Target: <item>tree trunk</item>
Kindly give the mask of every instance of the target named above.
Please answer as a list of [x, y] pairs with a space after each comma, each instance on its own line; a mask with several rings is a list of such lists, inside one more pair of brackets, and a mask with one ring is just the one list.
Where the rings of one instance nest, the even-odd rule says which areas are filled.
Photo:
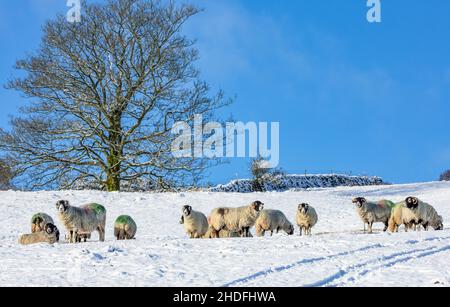
[[116, 111], [114, 116], [111, 122], [111, 129], [109, 135], [110, 147], [108, 159], [108, 167], [107, 176], [106, 187], [109, 192], [113, 192], [120, 191], [121, 158], [122, 158], [123, 151], [121, 148], [122, 135], [121, 118], [122, 114]]

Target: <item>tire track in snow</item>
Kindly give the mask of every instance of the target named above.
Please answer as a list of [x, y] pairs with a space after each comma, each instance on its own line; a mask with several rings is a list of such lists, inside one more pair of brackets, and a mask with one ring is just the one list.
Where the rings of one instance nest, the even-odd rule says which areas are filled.
[[[407, 262], [415, 259], [419, 259], [431, 256], [443, 252], [450, 251], [450, 245], [442, 247], [433, 246], [428, 248], [409, 250], [401, 252], [397, 252], [390, 255], [379, 257], [346, 267], [331, 275], [314, 283], [305, 285], [302, 287], [341, 287], [353, 282], [357, 281], [357, 279], [365, 276], [370, 273], [375, 271], [389, 268], [398, 264]], [[448, 240], [449, 238], [430, 238], [430, 239], [423, 240], [427, 242], [434, 241], [441, 241], [444, 239]], [[417, 244], [417, 241], [410, 241], [409, 244]], [[348, 278], [344, 281], [338, 281], [346, 277]]]
[[264, 270], [258, 272], [253, 274], [246, 277], [240, 278], [225, 284], [220, 287], [229, 287], [234, 286], [238, 284], [244, 284], [256, 279], [260, 277], [265, 277], [271, 274], [277, 273], [289, 270], [295, 267], [303, 265], [310, 264], [344, 256], [352, 255], [357, 253], [380, 248], [385, 246], [381, 244], [374, 244], [357, 249], [336, 254], [327, 256], [312, 258], [303, 259], [294, 263], [288, 265], [271, 268]]
[[[383, 248], [388, 246], [381, 244], [374, 244], [350, 251], [342, 252], [333, 255], [310, 258], [303, 259], [288, 265], [262, 270], [251, 275], [234, 280], [221, 286], [222, 287], [230, 287], [238, 285], [242, 285], [259, 278], [267, 277], [273, 274], [284, 272], [303, 265], [319, 263], [323, 261], [330, 260], [338, 257], [342, 257], [351, 255], [366, 251]], [[336, 280], [341, 278], [349, 273], [342, 270], [330, 276], [315, 283], [302, 286], [305, 287], [319, 287], [324, 286]], [[449, 240], [450, 237], [432, 237], [420, 241], [416, 240], [409, 240], [403, 243], [405, 245], [413, 245], [428, 242]], [[405, 252], [398, 252], [389, 256], [384, 260], [389, 260], [400, 256], [404, 256], [413, 252], [409, 250]], [[431, 252], [430, 248], [421, 250], [417, 249], [416, 248], [415, 253], [428, 251]], [[353, 265], [349, 268], [359, 265]], [[410, 257], [414, 259], [416, 258]]]

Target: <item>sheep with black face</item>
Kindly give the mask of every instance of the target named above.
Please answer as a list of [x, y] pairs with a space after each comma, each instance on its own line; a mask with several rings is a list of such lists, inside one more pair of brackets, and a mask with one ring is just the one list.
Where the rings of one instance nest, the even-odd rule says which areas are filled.
[[206, 217], [203, 213], [199, 212], [193, 210], [191, 206], [187, 205], [182, 208], [182, 215], [180, 223], [184, 225], [185, 231], [191, 239], [196, 239], [203, 238], [208, 231], [208, 221]]
[[364, 224], [364, 232], [366, 232], [366, 225], [368, 225], [368, 232], [373, 234], [373, 223], [382, 223], [385, 225], [384, 232], [387, 231], [392, 210], [396, 206], [393, 202], [386, 200], [382, 200], [378, 202], [368, 202], [364, 197], [359, 197], [352, 200], [356, 206], [357, 212]]
[[23, 245], [28, 245], [42, 243], [55, 244], [53, 243], [59, 242], [59, 232], [58, 228], [53, 224], [49, 223], [44, 226], [42, 231], [36, 232], [31, 234], [27, 234], [21, 235], [19, 239], [19, 243]]
[[313, 207], [308, 204], [304, 203], [303, 203], [298, 206], [297, 210], [296, 219], [297, 224], [300, 228], [300, 236], [305, 235], [311, 235], [312, 233], [312, 228], [317, 224], [318, 220], [318, 216], [316, 211]]
[[70, 205], [68, 201], [64, 200], [59, 200], [56, 205], [60, 220], [64, 225], [69, 234], [69, 243], [77, 243], [81, 239], [80, 235], [86, 235], [96, 231], [99, 233], [99, 238], [102, 243], [105, 239], [106, 210], [103, 206], [95, 203], [85, 205], [81, 207], [75, 207]]
[[417, 216], [418, 224], [422, 225], [427, 231], [431, 226], [435, 230], [444, 230], [443, 219], [437, 212], [434, 207], [427, 203], [426, 203], [415, 197], [409, 197], [405, 200], [407, 208], [411, 210]]

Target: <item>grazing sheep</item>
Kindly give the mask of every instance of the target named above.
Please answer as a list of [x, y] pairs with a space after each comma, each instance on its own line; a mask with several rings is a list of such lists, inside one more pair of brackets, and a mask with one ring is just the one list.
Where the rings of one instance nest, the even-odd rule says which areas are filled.
[[421, 224], [427, 231], [430, 226], [435, 230], [444, 230], [443, 219], [432, 206], [422, 201], [415, 197], [409, 197], [405, 200], [407, 208], [411, 210], [417, 216], [418, 224]]
[[137, 231], [137, 226], [134, 220], [129, 216], [124, 215], [118, 217], [115, 222], [114, 229], [114, 236], [115, 236], [117, 240], [130, 240], [134, 239], [135, 236]]
[[369, 233], [373, 233], [373, 223], [384, 223], [385, 225], [384, 232], [387, 231], [389, 224], [389, 220], [391, 216], [392, 208], [396, 206], [393, 202], [386, 200], [382, 200], [377, 203], [369, 202], [364, 198], [360, 197], [353, 199], [353, 204], [356, 204], [358, 214], [364, 223], [364, 232], [366, 232], [366, 224], [368, 225], [368, 229]]
[[285, 215], [281, 211], [277, 210], [263, 210], [260, 214], [257, 220], [255, 225], [256, 229], [256, 236], [260, 237], [264, 236], [266, 231], [270, 231], [272, 236], [274, 232], [278, 233], [281, 230], [285, 231], [288, 235], [294, 235], [294, 227], [288, 220]]
[[43, 227], [43, 231], [37, 232], [30, 234], [25, 234], [19, 237], [19, 243], [23, 245], [28, 245], [42, 243], [55, 244], [53, 243], [59, 242], [59, 231], [55, 225], [50, 223], [48, 223]]
[[57, 202], [56, 207], [59, 213], [59, 217], [69, 233], [69, 243], [77, 243], [79, 240], [79, 234], [86, 235], [98, 230], [100, 242], [104, 242], [105, 238], [106, 208], [98, 204], [90, 204], [79, 207], [74, 207], [70, 205], [68, 201], [62, 200]]
[[408, 232], [408, 230], [415, 228], [418, 223], [417, 217], [414, 212], [406, 207], [406, 202], [402, 202], [397, 204], [396, 204], [392, 210], [390, 219], [388, 224], [388, 228], [389, 232], [398, 232], [401, 225], [405, 225], [405, 231]]
[[300, 228], [300, 236], [303, 236], [302, 235], [303, 230], [305, 235], [311, 235], [312, 233], [312, 227], [313, 227], [317, 224], [318, 220], [318, 216], [315, 209], [307, 204], [303, 203], [298, 206], [298, 208], [296, 216], [296, 220], [297, 224]]
[[46, 224], [55, 224], [52, 218], [48, 215], [44, 213], [38, 213], [34, 215], [33, 216], [31, 220], [31, 233], [34, 233], [43, 231]]
[[180, 223], [184, 225], [184, 229], [191, 239], [196, 239], [203, 238], [208, 231], [209, 226], [208, 225], [208, 221], [206, 217], [203, 213], [199, 212], [193, 210], [191, 206], [184, 206], [182, 210], [183, 214]]
[[243, 237], [250, 237], [250, 228], [254, 226], [259, 216], [261, 211], [263, 210], [264, 205], [261, 201], [256, 201], [250, 205], [245, 207], [233, 208], [218, 208], [212, 211], [212, 212], [208, 219], [208, 222], [212, 232], [212, 236], [215, 238], [219, 237], [219, 232], [224, 229], [230, 232], [237, 232]]

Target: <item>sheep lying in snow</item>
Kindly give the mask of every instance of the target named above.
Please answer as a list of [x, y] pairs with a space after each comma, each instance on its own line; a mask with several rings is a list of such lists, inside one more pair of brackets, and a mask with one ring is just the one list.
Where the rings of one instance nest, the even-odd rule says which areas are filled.
[[407, 208], [411, 210], [416, 216], [419, 224], [421, 224], [427, 231], [430, 226], [435, 230], [443, 230], [444, 228], [443, 223], [443, 219], [432, 206], [422, 201], [415, 197], [409, 197], [405, 200]]
[[248, 206], [236, 208], [218, 208], [212, 211], [212, 212], [208, 219], [208, 222], [212, 232], [213, 237], [215, 238], [219, 237], [219, 232], [224, 229], [231, 232], [237, 232], [243, 237], [250, 237], [250, 228], [254, 226], [259, 216], [261, 211], [263, 210], [264, 205], [261, 201], [256, 201]]
[[180, 223], [184, 225], [184, 229], [191, 239], [196, 239], [203, 238], [208, 231], [209, 226], [208, 225], [208, 221], [206, 217], [203, 213], [199, 212], [193, 210], [191, 206], [184, 206], [182, 210], [183, 211], [183, 215], [181, 219]]
[[392, 210], [388, 228], [389, 232], [398, 232], [401, 225], [405, 225], [405, 231], [408, 232], [408, 230], [415, 228], [418, 223], [417, 217], [411, 209], [407, 208], [405, 200], [403, 202], [396, 204]]
[[68, 201], [62, 200], [57, 202], [56, 207], [59, 213], [59, 217], [69, 233], [69, 243], [78, 243], [79, 238], [79, 234], [86, 235], [98, 230], [100, 242], [104, 242], [105, 238], [106, 208], [98, 204], [90, 204], [79, 207], [74, 207], [70, 205]]
[[290, 223], [286, 217], [281, 211], [277, 210], [263, 210], [256, 221], [255, 228], [256, 226], [256, 235], [260, 237], [265, 235], [265, 231], [270, 231], [272, 236], [274, 232], [278, 233], [281, 230], [285, 231], [288, 235], [294, 235], [294, 226]]
[[313, 227], [317, 224], [318, 220], [318, 216], [314, 208], [310, 206], [307, 204], [303, 203], [298, 206], [296, 218], [297, 225], [300, 227], [300, 236], [302, 236], [303, 230], [305, 235], [311, 235], [312, 227]]
[[135, 222], [130, 216], [124, 215], [123, 216], [119, 216], [116, 220], [114, 226], [114, 236], [115, 236], [117, 240], [130, 240], [134, 239], [135, 236], [137, 231], [137, 226]]
[[44, 213], [38, 213], [34, 215], [33, 216], [31, 220], [31, 233], [34, 233], [44, 231], [44, 226], [48, 224], [55, 224], [52, 218], [48, 215]]
[[356, 204], [357, 212], [364, 223], [364, 232], [366, 232], [366, 224], [368, 225], [368, 229], [369, 233], [373, 233], [373, 223], [384, 223], [385, 227], [383, 231], [387, 231], [389, 225], [389, 221], [391, 214], [392, 209], [396, 205], [392, 202], [387, 200], [382, 200], [377, 203], [369, 202], [364, 198], [360, 197], [353, 199], [353, 204]]
[[48, 223], [43, 227], [43, 231], [36, 232], [31, 234], [25, 234], [19, 237], [19, 243], [23, 245], [28, 245], [42, 243], [55, 244], [53, 243], [59, 242], [59, 231], [56, 226], [50, 223]]

